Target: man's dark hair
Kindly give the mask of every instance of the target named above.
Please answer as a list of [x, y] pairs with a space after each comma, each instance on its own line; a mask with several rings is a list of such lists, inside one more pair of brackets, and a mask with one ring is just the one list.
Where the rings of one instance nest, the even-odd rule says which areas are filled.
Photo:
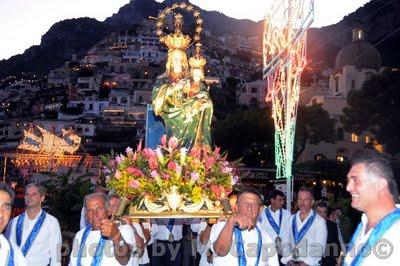
[[263, 201], [263, 197], [259, 191], [255, 188], [251, 187], [246, 187], [242, 189], [238, 192], [238, 201], [240, 197], [240, 196], [245, 193], [250, 193], [256, 195], [260, 200], [261, 203]]
[[312, 198], [314, 198], [314, 193], [312, 189], [308, 187], [304, 186], [303, 186], [299, 188], [297, 195], [301, 192], [307, 192], [311, 194]]
[[324, 201], [319, 201], [315, 204], [315, 208], [319, 208], [317, 207], [322, 208], [327, 208], [328, 210], [328, 204]]
[[272, 190], [269, 194], [269, 199], [272, 200], [270, 199], [274, 199], [278, 196], [279, 196], [284, 198], [285, 196], [283, 192], [279, 190], [275, 189], [276, 190]]
[[394, 181], [394, 176], [392, 168], [390, 164], [386, 159], [381, 156], [371, 153], [365, 153], [357, 152], [354, 156], [351, 162], [352, 167], [357, 164], [362, 164], [365, 166], [366, 172], [368, 176], [373, 176], [379, 178], [385, 179], [388, 185], [388, 189], [392, 196], [395, 203], [399, 202], [399, 194], [397, 184], [395, 180]]
[[11, 199], [11, 204], [12, 206], [14, 201], [15, 195], [15, 194], [11, 187], [5, 183], [0, 183], [0, 191], [4, 191], [4, 192], [8, 193]]
[[239, 193], [237, 191], [233, 191], [229, 193], [228, 198], [230, 198], [234, 196], [238, 196]]

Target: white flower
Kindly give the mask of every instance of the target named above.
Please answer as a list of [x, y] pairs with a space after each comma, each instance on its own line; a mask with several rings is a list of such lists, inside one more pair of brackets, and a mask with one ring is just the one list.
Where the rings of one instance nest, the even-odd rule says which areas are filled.
[[125, 151], [127, 155], [128, 154], [132, 154], [133, 153], [133, 149], [131, 147], [127, 147]]

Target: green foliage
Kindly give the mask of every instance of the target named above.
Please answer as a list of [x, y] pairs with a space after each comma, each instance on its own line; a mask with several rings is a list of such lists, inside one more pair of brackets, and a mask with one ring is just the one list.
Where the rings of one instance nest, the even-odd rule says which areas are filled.
[[[270, 111], [269, 109], [253, 109], [245, 110], [239, 109], [227, 114], [225, 119], [213, 123], [214, 128], [213, 129], [215, 144], [221, 147], [222, 150], [227, 151], [231, 159], [237, 159], [242, 157], [253, 143], [257, 142], [273, 144], [274, 139], [273, 135], [274, 129], [273, 122]], [[244, 157], [244, 163], [248, 163]]]
[[359, 133], [368, 131], [372, 133], [378, 142], [385, 145], [385, 151], [390, 153], [397, 154], [400, 150], [400, 137], [398, 133], [400, 130], [400, 119], [397, 117], [400, 112], [400, 71], [397, 70], [393, 71], [389, 69], [379, 74], [373, 75], [363, 83], [361, 90], [354, 90], [350, 91], [347, 100], [348, 107], [343, 108], [343, 115], [339, 118], [343, 124], [346, 131], [351, 132]]
[[351, 199], [346, 198], [348, 199], [340, 199], [338, 202], [338, 206], [342, 206], [342, 216], [340, 220], [340, 227], [345, 243], [348, 243], [350, 240], [352, 235], [361, 219], [361, 213], [353, 208], [351, 206]]
[[230, 113], [239, 108], [239, 106], [236, 102], [236, 90], [240, 80], [230, 77], [226, 78], [226, 83], [223, 83], [222, 90], [221, 88], [213, 87], [210, 88], [210, 96], [213, 102], [214, 110], [214, 116], [218, 119], [222, 119], [226, 117], [226, 115]]
[[319, 105], [314, 105], [310, 106], [299, 106], [298, 110], [296, 126], [295, 145], [295, 161], [304, 149], [307, 141], [311, 144], [317, 144], [322, 141], [326, 142], [331, 143], [335, 142], [336, 138], [335, 132], [334, 128], [336, 121], [330, 117], [329, 113], [325, 110]]
[[84, 196], [90, 193], [90, 181], [81, 176], [77, 178], [72, 182], [67, 182], [72, 172], [71, 171], [66, 175], [58, 176], [53, 173], [49, 173], [50, 178], [42, 184], [47, 189], [46, 204], [50, 213], [58, 218], [62, 230], [72, 231], [75, 232], [79, 230], [79, 226], [81, 210], [83, 203]]

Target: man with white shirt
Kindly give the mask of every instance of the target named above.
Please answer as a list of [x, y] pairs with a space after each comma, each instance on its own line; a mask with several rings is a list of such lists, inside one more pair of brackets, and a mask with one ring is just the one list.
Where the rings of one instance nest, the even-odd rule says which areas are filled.
[[[134, 265], [139, 264], [140, 259], [144, 256], [149, 260], [146, 247], [145, 248], [144, 242], [145, 236], [144, 236], [142, 228], [139, 223], [135, 222], [132, 222], [132, 219], [128, 216], [123, 216], [122, 219], [126, 224], [131, 226], [134, 232], [135, 241], [137, 249], [137, 252], [134, 252], [133, 257]], [[109, 206], [111, 217], [115, 217], [114, 216], [119, 206], [120, 198], [119, 196], [114, 194], [115, 195], [109, 195], [108, 198], [109, 202]]]
[[131, 258], [132, 250], [136, 250], [133, 229], [128, 225], [123, 225], [119, 227], [110, 218], [109, 202], [106, 195], [102, 193], [93, 193], [86, 196], [84, 200], [84, 205], [86, 209], [86, 216], [90, 224], [77, 233], [74, 240], [72, 252], [70, 258], [70, 266], [98, 266], [136, 265]]
[[312, 208], [314, 201], [312, 190], [306, 187], [301, 187], [298, 192], [297, 197], [297, 204], [299, 209], [296, 213], [292, 215], [289, 222], [290, 228], [287, 233], [288, 245], [286, 244], [282, 245], [282, 257], [281, 262], [289, 266], [294, 266], [296, 265], [301, 266], [308, 265], [312, 266], [319, 265], [325, 250], [327, 235], [327, 229], [325, 220], [315, 213]]
[[345, 259], [345, 265], [361, 265], [365, 266], [380, 265], [399, 265], [400, 257], [400, 240], [399, 236], [400, 226], [400, 210], [395, 206], [395, 202], [398, 198], [398, 192], [397, 185], [393, 177], [393, 172], [389, 163], [382, 158], [372, 155], [360, 154], [352, 162], [352, 166], [347, 176], [347, 184], [346, 189], [351, 195], [351, 206], [363, 213], [361, 220], [348, 246], [347, 253]]
[[157, 266], [181, 266], [182, 258], [182, 251], [183, 225], [188, 223], [187, 219], [155, 219], [152, 225], [152, 232], [154, 239], [152, 250], [152, 259], [151, 264]]
[[270, 204], [268, 207], [264, 207], [259, 217], [261, 226], [270, 236], [274, 241], [277, 247], [278, 252], [280, 251], [280, 247], [282, 243], [286, 243], [289, 241], [285, 238], [290, 227], [289, 222], [291, 216], [290, 212], [283, 208], [285, 196], [283, 192], [279, 190], [273, 190], [270, 194]]
[[262, 208], [261, 202], [262, 198], [261, 194], [254, 188], [245, 188], [238, 193], [237, 209], [237, 213], [232, 215], [225, 221], [220, 221], [212, 227], [210, 235], [210, 242], [212, 250], [214, 254], [213, 261], [213, 265], [218, 266], [252, 265], [263, 266], [275, 266], [279, 265], [278, 261], [278, 257], [274, 243], [270, 236], [257, 225], [257, 220]]
[[[84, 229], [89, 223], [86, 217], [86, 210], [84, 205], [81, 210], [80, 221], [80, 229]], [[93, 193], [102, 193], [107, 194], [107, 190], [103, 187], [99, 185], [98, 185], [94, 188]]]
[[26, 209], [23, 213], [12, 219], [7, 228], [7, 236], [11, 242], [19, 246], [25, 258], [28, 265], [43, 266], [52, 265], [61, 265], [60, 252], [62, 241], [60, 226], [58, 220], [53, 216], [45, 212], [42, 208], [42, 203], [44, 202], [46, 194], [46, 188], [32, 183], [27, 185], [25, 193], [25, 203]]
[[5, 183], [0, 183], [0, 265], [4, 265], [23, 266], [27, 265], [24, 257], [22, 253], [19, 248], [4, 237], [3, 232], [7, 226], [10, 219], [12, 208], [13, 203], [15, 195], [13, 190]]

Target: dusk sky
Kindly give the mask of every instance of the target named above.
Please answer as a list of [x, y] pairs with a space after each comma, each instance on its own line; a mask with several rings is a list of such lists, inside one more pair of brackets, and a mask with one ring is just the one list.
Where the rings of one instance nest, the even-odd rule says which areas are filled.
[[[16, 54], [22, 53], [31, 46], [40, 44], [41, 36], [45, 34], [53, 24], [61, 20], [72, 18], [85, 17], [92, 17], [102, 21], [113, 14], [118, 12], [118, 9], [129, 2], [129, 0], [1, 0], [0, 3], [0, 59], [7, 59]], [[258, 21], [262, 19], [266, 12], [266, 7], [269, 6], [272, 0], [247, 0], [243, 1], [221, 0], [189, 0], [192, 4], [196, 5], [205, 10], [216, 10], [221, 12], [228, 16], [240, 19], [244, 18]], [[315, 0], [315, 19], [312, 27], [318, 27], [333, 24], [339, 21], [346, 15], [354, 11], [370, 0], [337, 0], [333, 1], [321, 0]]]

